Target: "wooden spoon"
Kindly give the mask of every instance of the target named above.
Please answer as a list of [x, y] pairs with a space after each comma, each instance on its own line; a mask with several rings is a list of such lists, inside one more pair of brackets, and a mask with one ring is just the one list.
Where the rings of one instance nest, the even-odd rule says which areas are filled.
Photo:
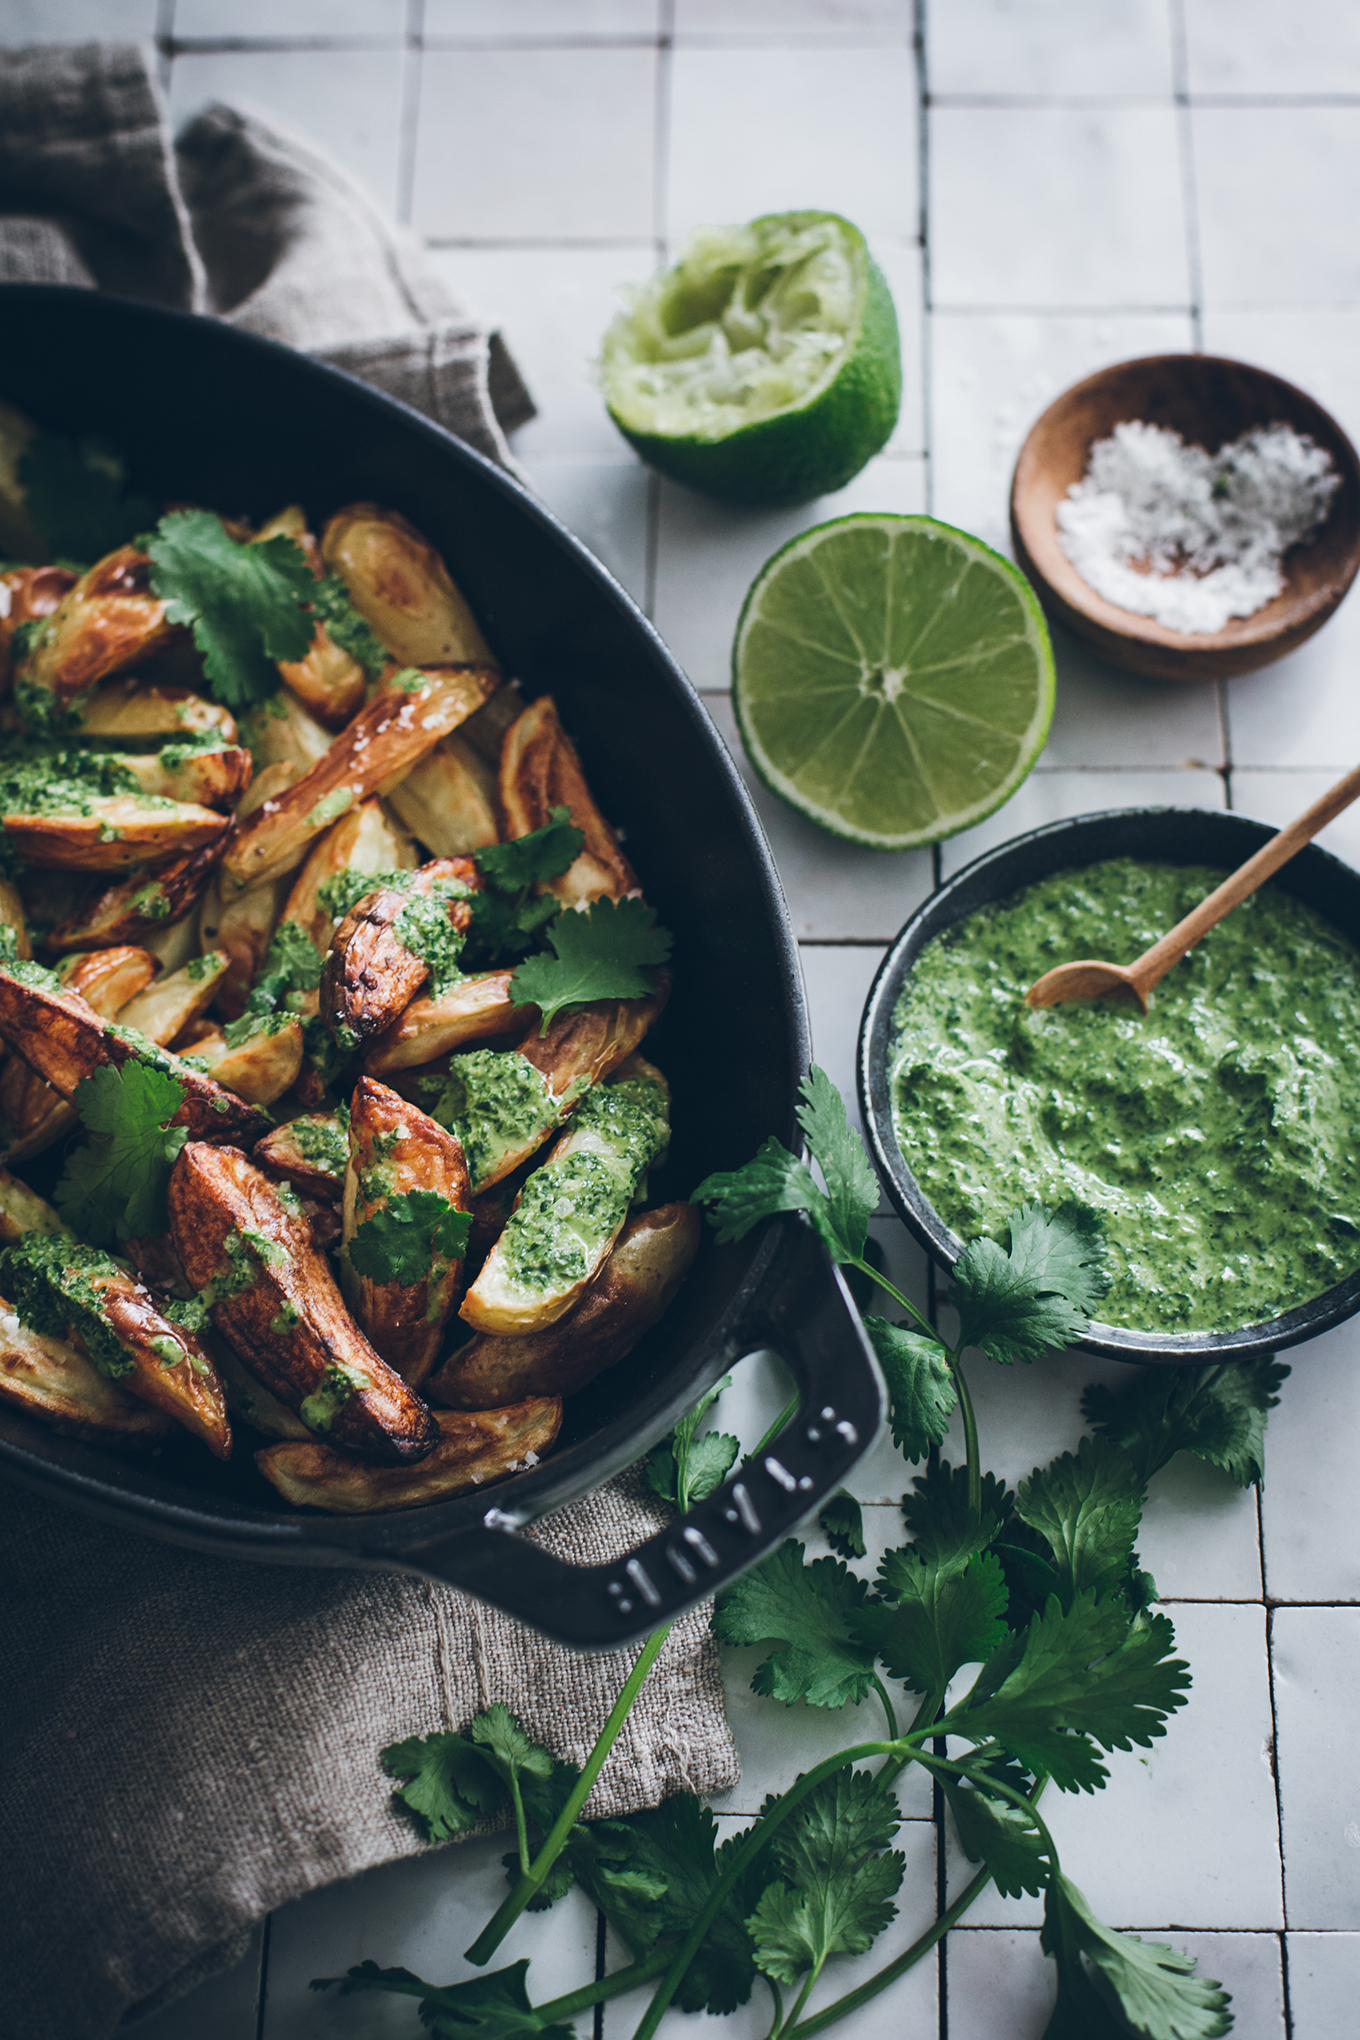
[[1288, 861], [1330, 821], [1360, 796], [1360, 765], [1330, 789], [1292, 823], [1280, 831], [1155, 944], [1129, 966], [1091, 959], [1061, 964], [1042, 975], [1028, 990], [1027, 1003], [1035, 1009], [1073, 1000], [1087, 1000], [1109, 995], [1132, 997], [1146, 1013], [1150, 991], [1203, 936]]

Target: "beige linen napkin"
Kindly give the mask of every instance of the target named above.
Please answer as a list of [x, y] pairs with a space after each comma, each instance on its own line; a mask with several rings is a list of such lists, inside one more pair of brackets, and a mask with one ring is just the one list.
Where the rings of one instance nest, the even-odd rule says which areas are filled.
[[[238, 1957], [251, 1922], [288, 1899], [422, 1847], [411, 1828], [393, 1816], [377, 1752], [391, 1740], [465, 1724], [474, 1712], [501, 1699], [559, 1756], [584, 1759], [626, 1675], [632, 1653], [578, 1657], [455, 1592], [392, 1575], [267, 1567], [199, 1557], [50, 1505], [0, 1483], [0, 1923], [0, 2033], [30, 2040], [108, 2040], [123, 2018], [167, 2003]], [[510, 464], [503, 434], [533, 411], [504, 346], [454, 305], [412, 242], [312, 146], [229, 107], [209, 108], [171, 145], [148, 51], [134, 44], [6, 51], [0, 69], [0, 278], [78, 284], [217, 315], [323, 356], [419, 407], [490, 456]], [[713, 1793], [738, 1776], [705, 1609], [678, 1623], [587, 1805], [591, 1816], [640, 1808], [682, 1788]], [[580, 1563], [603, 1563], [659, 1527], [656, 1499], [627, 1475], [539, 1526], [543, 1543]]]

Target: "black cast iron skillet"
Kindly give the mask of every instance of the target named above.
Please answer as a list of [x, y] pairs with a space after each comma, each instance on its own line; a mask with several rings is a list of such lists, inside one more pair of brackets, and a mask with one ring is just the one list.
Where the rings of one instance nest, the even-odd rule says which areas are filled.
[[[656, 1201], [686, 1196], [708, 1171], [741, 1165], [771, 1131], [797, 1147], [793, 1105], [810, 1046], [797, 952], [769, 852], [743, 785], [691, 686], [641, 613], [598, 563], [514, 480], [416, 413], [335, 370], [220, 324], [75, 289], [0, 284], [0, 396], [65, 436], [100, 435], [127, 458], [132, 484], [155, 500], [187, 500], [258, 518], [301, 499], [315, 527], [341, 503], [368, 498], [401, 510], [443, 554], [504, 666], [532, 695], [551, 689], [582, 751], [592, 784], [675, 941], [675, 992], [647, 1046], [672, 1083], [674, 1139], [669, 1163], [651, 1185]], [[0, 1465], [54, 1498], [203, 1551], [240, 1558], [414, 1570], [468, 1590], [567, 1644], [607, 1648], [647, 1632], [760, 1558], [843, 1480], [879, 1425], [883, 1396], [875, 1364], [840, 1276], [800, 1222], [788, 1219], [720, 1249], [709, 1235], [671, 1310], [626, 1361], [568, 1402], [561, 1441], [544, 1463], [479, 1494], [367, 1519], [283, 1511], [245, 1452], [219, 1468], [186, 1437], [148, 1465], [62, 1439], [10, 1411], [0, 1417]], [[577, 1569], [515, 1533], [635, 1461], [737, 1357], [766, 1344], [780, 1351], [802, 1388], [802, 1411], [764, 1454], [668, 1530], [609, 1564]]]
[[[879, 1172], [901, 1217], [939, 1266], [951, 1270], [963, 1246], [928, 1203], [901, 1152], [893, 1126], [888, 1075], [895, 1011], [900, 994], [925, 944], [979, 908], [1003, 900], [1052, 873], [1117, 857], [1234, 869], [1270, 839], [1275, 830], [1232, 812], [1166, 808], [1109, 810], [1064, 820], [1017, 837], [966, 866], [923, 905], [896, 937], [870, 989], [859, 1038], [858, 1072], [862, 1114]], [[1312, 1338], [1360, 1311], [1359, 1270], [1324, 1293], [1270, 1320], [1232, 1331], [1166, 1335], [1094, 1323], [1080, 1349], [1130, 1363], [1197, 1364], [1259, 1357]], [[1274, 875], [1270, 883], [1317, 911], [1352, 942], [1360, 946], [1360, 873], [1311, 844]]]

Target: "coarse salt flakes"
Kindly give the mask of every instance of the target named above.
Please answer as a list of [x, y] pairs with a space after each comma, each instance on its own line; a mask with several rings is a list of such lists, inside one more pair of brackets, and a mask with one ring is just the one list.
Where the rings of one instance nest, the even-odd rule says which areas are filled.
[[1251, 616], [1283, 590], [1282, 555], [1322, 525], [1341, 480], [1327, 451], [1281, 422], [1256, 428], [1214, 452], [1186, 443], [1177, 432], [1142, 421], [1125, 421], [1091, 447], [1086, 474], [1057, 507], [1060, 546], [1081, 577], [1109, 603], [1181, 633], [1211, 635], [1233, 617]]

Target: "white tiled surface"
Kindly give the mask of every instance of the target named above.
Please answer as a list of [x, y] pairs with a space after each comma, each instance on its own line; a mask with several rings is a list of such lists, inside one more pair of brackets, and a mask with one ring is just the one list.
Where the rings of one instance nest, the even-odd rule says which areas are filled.
[[[452, 287], [505, 331], [541, 407], [515, 446], [532, 484], [650, 611], [735, 746], [726, 681], [733, 622], [751, 575], [796, 530], [851, 509], [929, 510], [1006, 548], [1009, 469], [1029, 423], [1070, 382], [1115, 359], [1197, 345], [1256, 361], [1311, 389], [1360, 438], [1360, 241], [1351, 198], [1360, 169], [1360, 15], [1352, 0], [537, 0], [534, 0], [0, 0], [0, 41], [159, 32], [175, 112], [233, 93], [310, 132], [424, 233]], [[1302, 1349], [1271, 1426], [1265, 1494], [1240, 1494], [1198, 1463], [1177, 1463], [1153, 1483], [1141, 1544], [1196, 1673], [1191, 1703], [1152, 1752], [1115, 1757], [1103, 1796], [1045, 1802], [1070, 1868], [1107, 1920], [1187, 1945], [1230, 1990], [1244, 2040], [1339, 2040], [1353, 2031], [1360, 1980], [1360, 1794], [1351, 1699], [1360, 1675], [1359, 1333], [1351, 1326]], [[734, 515], [646, 475], [603, 416], [590, 366], [621, 285], [642, 278], [692, 224], [802, 205], [842, 208], [865, 228], [897, 299], [907, 382], [901, 423], [888, 449], [841, 495], [791, 513]], [[1042, 766], [1001, 815], [931, 853], [881, 858], [824, 839], [756, 786], [802, 948], [818, 1056], [849, 1094], [860, 1006], [888, 939], [943, 872], [1034, 822], [1099, 806], [1147, 801], [1223, 805], [1284, 821], [1360, 752], [1360, 601], [1287, 662], [1223, 689], [1139, 683], [1058, 637], [1058, 713]], [[354, 2040], [415, 2030], [399, 2000], [315, 1998], [306, 1981], [366, 1955], [446, 1979], [499, 1888], [499, 1841], [404, 1863], [276, 1914], [262, 1953], [144, 2030], [150, 2040]], [[1053, 1996], [1029, 1907], [989, 1900], [929, 1959], [843, 2029], [856, 2040], [906, 2032], [965, 2040], [1040, 2040]], [[1119, 1368], [1061, 1355], [1028, 1369], [973, 1369], [986, 1458], [1013, 1480], [1078, 1437], [1081, 1387]], [[731, 1651], [727, 1674], [745, 1774], [720, 1811], [725, 1830], [838, 1740], [854, 1719], [758, 1703], [746, 1689], [754, 1653]], [[597, 1924], [579, 1897], [518, 1929], [505, 1954], [531, 1953], [539, 1996], [594, 1974]], [[926, 1793], [904, 1786], [904, 1932], [932, 1916], [939, 1848]], [[885, 1440], [858, 1469], [871, 1559], [895, 1537], [908, 1469]], [[723, 1418], [751, 1436], [784, 1393], [776, 1364], [757, 1357], [740, 1371]], [[892, 1220], [873, 1223], [895, 1278], [924, 1300], [924, 1261]], [[744, 2040], [769, 2026], [760, 1994], [723, 2031]], [[1360, 863], [1360, 824], [1343, 816], [1325, 841]], [[628, 1999], [608, 2009], [609, 2040], [627, 2040], [641, 2007]]]

